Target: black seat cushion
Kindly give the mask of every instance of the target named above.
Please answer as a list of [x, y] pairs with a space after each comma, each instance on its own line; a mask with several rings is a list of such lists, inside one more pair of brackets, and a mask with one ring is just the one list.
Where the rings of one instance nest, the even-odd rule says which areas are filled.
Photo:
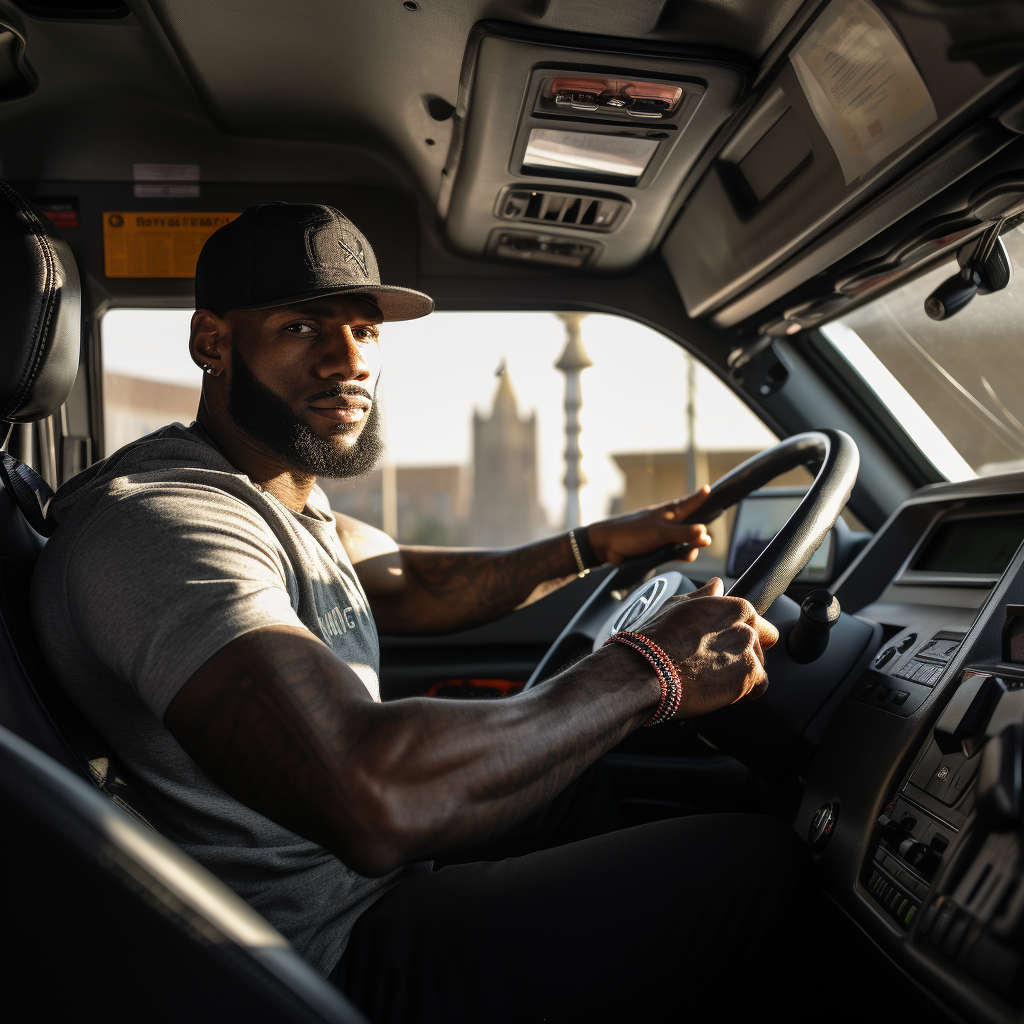
[[294, 953], [279, 934], [237, 896], [178, 849], [134, 823], [81, 780], [0, 727], [0, 804], [5, 840], [0, 846], [0, 895], [5, 911], [4, 1000], [20, 1020], [87, 1020], [167, 1022], [273, 1022], [280, 1024], [367, 1024], [341, 994]]

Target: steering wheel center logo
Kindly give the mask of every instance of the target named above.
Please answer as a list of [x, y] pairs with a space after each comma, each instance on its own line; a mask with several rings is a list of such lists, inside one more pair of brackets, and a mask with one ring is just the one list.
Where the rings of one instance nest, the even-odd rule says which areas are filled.
[[628, 629], [632, 629], [655, 613], [669, 595], [669, 580], [664, 576], [657, 576], [650, 580], [634, 593], [626, 606], [615, 620], [611, 630], [612, 634]]

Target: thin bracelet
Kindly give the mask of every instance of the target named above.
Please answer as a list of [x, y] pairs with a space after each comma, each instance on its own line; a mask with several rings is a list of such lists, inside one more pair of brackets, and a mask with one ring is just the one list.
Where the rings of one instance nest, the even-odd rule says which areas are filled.
[[569, 534], [569, 540], [572, 552], [577, 565], [578, 575], [581, 578], [588, 574], [590, 569], [585, 566], [575, 534], [575, 530], [570, 529]]
[[658, 677], [661, 689], [661, 698], [654, 714], [644, 725], [648, 727], [660, 724], [673, 718], [680, 706], [682, 694], [682, 682], [674, 663], [664, 650], [652, 640], [643, 634], [627, 631], [623, 631], [612, 635], [606, 640], [604, 646], [614, 642], [620, 643], [633, 649], [648, 661], [654, 669]]
[[592, 569], [600, 567], [603, 563], [598, 558], [589, 540], [587, 529], [583, 527], [570, 529], [569, 538], [571, 549], [578, 568], [578, 575], [582, 577], [588, 574]]
[[682, 695], [682, 682], [675, 664], [667, 653], [650, 638], [643, 634], [637, 633], [631, 633], [632, 637], [644, 644], [654, 657], [660, 661], [669, 677], [668, 693], [663, 707], [659, 707], [648, 724], [655, 725], [672, 719], [678, 710]]

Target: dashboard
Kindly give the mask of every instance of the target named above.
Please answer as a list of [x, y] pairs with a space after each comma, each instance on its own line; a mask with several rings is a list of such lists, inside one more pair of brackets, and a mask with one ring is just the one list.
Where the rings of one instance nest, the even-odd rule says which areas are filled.
[[831, 588], [848, 614], [875, 629], [867, 662], [845, 678], [839, 700], [804, 771], [805, 786], [795, 827], [807, 837], [820, 884], [901, 967], [939, 1002], [970, 1020], [1006, 1022], [1024, 1017], [1024, 844], [1021, 840], [1021, 799], [1024, 740], [1024, 473], [923, 488], [897, 510]]

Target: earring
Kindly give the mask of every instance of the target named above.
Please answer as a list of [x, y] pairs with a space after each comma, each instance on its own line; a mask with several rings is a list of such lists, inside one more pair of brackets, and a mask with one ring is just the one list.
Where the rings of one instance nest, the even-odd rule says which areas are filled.
[[204, 364], [203, 367], [204, 372], [208, 374], [213, 376], [217, 375], [213, 367], [207, 364]]

